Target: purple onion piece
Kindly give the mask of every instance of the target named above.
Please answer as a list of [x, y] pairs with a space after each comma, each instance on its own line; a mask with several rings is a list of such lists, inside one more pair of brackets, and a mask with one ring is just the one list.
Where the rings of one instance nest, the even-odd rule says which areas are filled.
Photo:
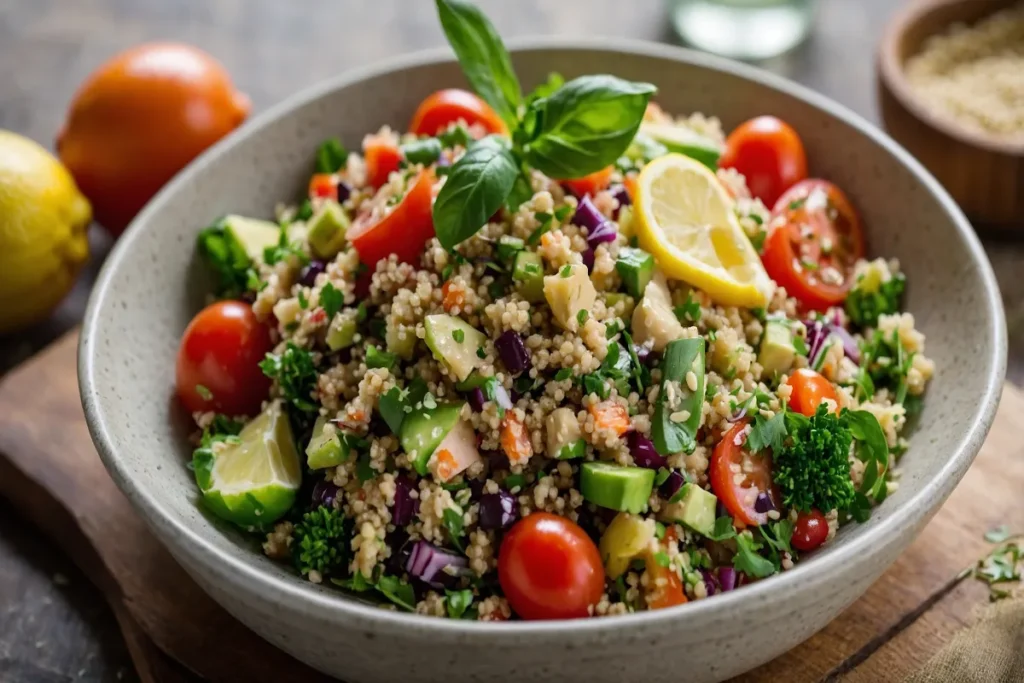
[[338, 493], [339, 489], [333, 482], [327, 480], [321, 479], [315, 485], [312, 492], [312, 507], [315, 509], [321, 506], [332, 507], [335, 499]]
[[396, 527], [403, 527], [413, 521], [417, 511], [418, 503], [418, 498], [413, 498], [411, 494], [415, 489], [415, 484], [409, 477], [402, 475], [395, 478], [395, 500], [392, 512], [392, 521]]
[[611, 194], [618, 202], [618, 207], [613, 212], [613, 218], [618, 219], [621, 208], [632, 205], [631, 199], [624, 185], [619, 184], [614, 186], [610, 189]]
[[506, 410], [511, 410], [514, 406], [510, 398], [508, 393], [501, 384], [495, 384], [494, 388], [495, 400], [500, 407]]
[[436, 547], [429, 543], [421, 540], [416, 543], [406, 565], [406, 572], [434, 588], [442, 588], [452, 585], [458, 575], [468, 568], [468, 560], [462, 557]]
[[633, 350], [641, 364], [646, 364], [652, 355], [652, 350], [646, 346], [633, 344]]
[[503, 363], [512, 374], [516, 375], [527, 369], [530, 365], [530, 354], [521, 336], [513, 330], [507, 330], [501, 334], [495, 342], [496, 347]]
[[471, 479], [468, 484], [471, 494], [472, 500], [479, 501], [483, 493], [483, 489], [486, 481], [479, 479]]
[[712, 596], [721, 590], [718, 579], [711, 571], [701, 568], [700, 570], [706, 590], [706, 593], [708, 597]]
[[300, 284], [304, 286], [311, 287], [315, 286], [316, 279], [318, 275], [326, 271], [326, 265], [323, 261], [314, 259], [302, 269], [300, 276]]
[[339, 180], [337, 183], [337, 193], [338, 197], [337, 201], [340, 203], [347, 201], [351, 195], [353, 188], [349, 183]]
[[595, 262], [596, 255], [593, 247], [589, 247], [581, 254], [584, 266], [587, 268], [588, 272], [592, 272]]
[[743, 406], [738, 412], [731, 416], [727, 418], [727, 422], [734, 423], [739, 421], [746, 417], [747, 412], [750, 402], [746, 402]]
[[760, 513], [766, 513], [776, 509], [774, 503], [766, 493], [762, 492], [758, 494], [754, 504], [755, 510]]
[[812, 369], [816, 364], [818, 358], [825, 346], [825, 341], [829, 335], [829, 331], [825, 325], [819, 320], [805, 320], [804, 324], [807, 330], [808, 362]]
[[644, 468], [656, 470], [668, 466], [666, 458], [659, 454], [656, 450], [653, 443], [650, 439], [633, 430], [628, 436], [628, 444], [630, 452], [636, 465]]
[[504, 452], [497, 450], [485, 451], [483, 454], [489, 465], [489, 470], [492, 474], [495, 472], [509, 470], [510, 468], [510, 462], [507, 456]]
[[734, 590], [737, 586], [737, 573], [734, 568], [726, 566], [722, 566], [718, 568], [718, 582], [722, 593]]
[[579, 202], [575, 213], [571, 220], [571, 224], [593, 231], [604, 222], [607, 221], [606, 217], [595, 207], [589, 195], [585, 195]]
[[858, 364], [860, 363], [860, 351], [859, 346], [850, 332], [845, 328], [841, 326], [834, 326], [832, 329], [833, 333], [838, 337], [843, 345], [844, 352], [851, 361]]
[[409, 558], [411, 554], [412, 546], [407, 532], [403, 528], [398, 528], [386, 535], [386, 543], [391, 550], [391, 554], [385, 561], [385, 567], [388, 574], [395, 575], [399, 575], [404, 571]]
[[502, 490], [497, 493], [489, 493], [481, 495], [479, 510], [479, 524], [482, 529], [489, 530], [496, 530], [509, 528], [516, 520], [517, 512], [516, 498], [509, 492]]
[[481, 388], [477, 387], [472, 389], [469, 393], [469, 402], [474, 411], [479, 412], [483, 411], [486, 400], [485, 396]]
[[595, 228], [588, 231], [587, 242], [592, 249], [596, 249], [599, 244], [611, 242], [615, 241], [618, 234], [618, 229], [616, 223], [606, 220]]
[[685, 483], [685, 478], [679, 471], [673, 470], [665, 481], [659, 488], [659, 494], [666, 500], [670, 500], [682, 487]]

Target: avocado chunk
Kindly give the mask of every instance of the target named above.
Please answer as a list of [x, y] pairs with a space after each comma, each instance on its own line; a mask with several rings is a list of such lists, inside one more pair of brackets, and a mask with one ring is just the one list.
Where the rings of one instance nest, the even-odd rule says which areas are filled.
[[436, 359], [444, 363], [459, 381], [464, 381], [482, 361], [477, 354], [477, 349], [485, 344], [486, 336], [459, 318], [444, 314], [435, 314], [425, 317], [425, 341]]
[[542, 260], [539, 254], [523, 250], [514, 255], [512, 278], [518, 285], [518, 289], [523, 298], [532, 303], [537, 303], [544, 299], [544, 270]]
[[476, 444], [476, 435], [470, 423], [460, 419], [454, 427], [450, 430], [437, 447], [434, 456], [426, 463], [438, 481], [445, 482], [449, 481], [475, 463], [480, 461], [481, 457]]
[[343, 208], [335, 201], [327, 199], [311, 218], [308, 224], [308, 231], [307, 238], [314, 255], [323, 259], [330, 258], [337, 254], [344, 245], [346, 235], [350, 222]]
[[639, 514], [647, 508], [656, 473], [651, 469], [635, 467], [627, 467], [609, 463], [593, 461], [584, 463], [581, 468], [581, 492], [584, 499], [601, 507]]
[[717, 497], [712, 493], [693, 483], [685, 483], [679, 494], [680, 499], [676, 502], [663, 506], [658, 515], [663, 522], [679, 523], [707, 537], [713, 534], [716, 517]]
[[781, 374], [789, 371], [793, 365], [796, 355], [791, 327], [785, 321], [770, 319], [766, 321], [758, 356], [758, 361], [762, 366], [765, 372], [769, 374]]
[[658, 352], [662, 352], [670, 342], [683, 336], [684, 329], [674, 312], [666, 280], [660, 271], [656, 271], [644, 290], [644, 295], [635, 308], [632, 318], [633, 339], [637, 344], [646, 345]]
[[525, 244], [522, 239], [509, 235], [502, 235], [499, 239], [496, 248], [497, 256], [502, 263], [509, 265], [513, 263], [519, 252], [525, 249]]
[[580, 312], [586, 310], [589, 314], [596, 300], [596, 291], [590, 279], [587, 268], [581, 264], [564, 265], [556, 274], [544, 277], [543, 282], [544, 295], [559, 326], [568, 331], [575, 332], [582, 326]]
[[697, 132], [688, 127], [670, 124], [646, 123], [641, 124], [639, 132], [664, 145], [669, 151], [685, 155], [694, 159], [716, 171], [722, 149], [721, 145], [708, 137]]
[[654, 274], [655, 265], [653, 256], [642, 249], [626, 247], [620, 250], [616, 263], [616, 268], [629, 294], [636, 298], [643, 296], [644, 291]]
[[412, 458], [415, 469], [421, 475], [425, 476], [428, 472], [428, 463], [434, 452], [458, 421], [463, 402], [437, 404], [432, 408], [422, 406], [407, 414], [401, 425], [399, 440], [404, 451]]
[[547, 455], [553, 459], [572, 459], [582, 457], [585, 453], [585, 445], [575, 412], [571, 408], [562, 407], [552, 411], [546, 419]]
[[224, 217], [215, 227], [219, 227], [224, 233], [232, 238], [238, 243], [253, 262], [262, 262], [265, 248], [276, 246], [279, 242], [281, 229], [278, 225], [272, 222], [232, 214]]
[[346, 311], [337, 314], [331, 322], [328, 328], [326, 336], [326, 342], [328, 346], [333, 352], [353, 345], [357, 329], [357, 322], [354, 315]]
[[385, 328], [385, 342], [388, 352], [392, 353], [406, 360], [411, 360], [413, 356], [417, 339], [415, 328], [397, 323], [393, 322], [391, 316], [389, 316]]
[[346, 461], [350, 453], [349, 446], [342, 440], [340, 432], [325, 416], [319, 416], [315, 422], [310, 441], [306, 448], [307, 464], [310, 469], [322, 469], [336, 466]]

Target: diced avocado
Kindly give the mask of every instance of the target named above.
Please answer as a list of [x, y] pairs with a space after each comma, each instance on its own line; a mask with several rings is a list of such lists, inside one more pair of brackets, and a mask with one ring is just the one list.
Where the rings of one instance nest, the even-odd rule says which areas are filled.
[[518, 253], [525, 248], [525, 244], [522, 239], [508, 235], [502, 235], [499, 239], [496, 248], [498, 258], [503, 263], [508, 264], [512, 264]]
[[326, 200], [309, 221], [307, 238], [314, 255], [320, 258], [330, 258], [339, 252], [344, 245], [346, 233], [350, 225], [350, 221], [344, 210], [336, 201]]
[[252, 261], [261, 262], [265, 248], [276, 246], [280, 238], [280, 227], [275, 223], [263, 220], [234, 215], [227, 215], [222, 220], [220, 224], [226, 233], [230, 234], [243, 248]]
[[389, 316], [385, 328], [385, 342], [388, 352], [392, 353], [406, 360], [411, 360], [414, 353], [417, 337], [414, 327], [393, 322], [391, 316]]
[[617, 221], [619, 228], [619, 233], [624, 237], [631, 240], [635, 234], [634, 208], [631, 206], [624, 206], [620, 208]]
[[716, 519], [717, 496], [693, 483], [689, 482], [683, 485], [678, 502], [673, 503], [663, 506], [659, 512], [658, 516], [662, 521], [680, 523], [693, 530], [706, 536], [710, 536], [713, 532]]
[[714, 342], [710, 345], [710, 367], [723, 376], [729, 378], [735, 375], [739, 356], [740, 345], [735, 338], [733, 330], [727, 329], [724, 334], [720, 331]]
[[442, 482], [447, 482], [481, 459], [476, 442], [476, 434], [470, 423], [464, 420], [459, 420], [455, 426], [447, 433], [435, 451], [435, 456], [428, 461], [428, 467], [433, 471], [435, 478]]
[[587, 268], [581, 264], [564, 265], [556, 274], [544, 277], [543, 283], [544, 295], [559, 326], [571, 332], [577, 332], [581, 325], [579, 312], [586, 310], [589, 314], [596, 300], [596, 291], [590, 279]]
[[625, 573], [633, 559], [648, 549], [651, 541], [655, 536], [655, 524], [641, 517], [624, 512], [620, 512], [607, 527], [600, 540], [599, 549], [604, 564], [607, 577], [613, 580]]
[[633, 338], [636, 343], [649, 345], [654, 351], [661, 352], [669, 342], [683, 337], [683, 327], [677, 318], [673, 309], [667, 283], [660, 271], [656, 271], [644, 291], [644, 295], [634, 310], [632, 318], [632, 328]]
[[420, 407], [405, 416], [401, 426], [400, 442], [403, 449], [413, 460], [414, 466], [418, 473], [425, 476], [428, 471], [427, 466], [431, 456], [458, 421], [463, 402], [438, 404], [433, 408]]
[[345, 312], [337, 314], [331, 322], [326, 335], [326, 342], [329, 348], [334, 351], [353, 345], [357, 329], [357, 324], [355, 316]]
[[627, 290], [633, 297], [638, 298], [642, 296], [647, 285], [654, 275], [655, 265], [653, 256], [642, 249], [626, 247], [620, 250], [616, 263], [616, 268]]
[[770, 319], [766, 321], [758, 356], [758, 360], [767, 374], [781, 374], [789, 371], [793, 365], [796, 355], [792, 331], [789, 325], [784, 321]]
[[655, 477], [655, 471], [647, 468], [629, 467], [603, 462], [585, 462], [581, 468], [581, 492], [584, 499], [601, 507], [639, 514], [647, 508]]
[[477, 349], [486, 343], [486, 336], [459, 318], [444, 314], [435, 314], [425, 317], [425, 341], [436, 359], [444, 363], [455, 375], [458, 381], [464, 381], [469, 375], [482, 361], [477, 354]]
[[572, 409], [565, 407], [554, 409], [548, 416], [545, 423], [546, 431], [548, 457], [555, 459], [571, 459], [582, 457], [585, 453], [585, 444], [576, 414]]
[[641, 124], [639, 132], [646, 135], [665, 146], [669, 151], [679, 153], [690, 157], [700, 162], [713, 170], [717, 169], [718, 161], [722, 151], [721, 145], [708, 137], [696, 132], [689, 127], [670, 124], [646, 123]]
[[518, 283], [518, 289], [523, 298], [532, 303], [537, 303], [543, 300], [544, 294], [544, 270], [542, 260], [538, 253], [521, 250], [515, 256], [512, 275], [513, 280]]
[[325, 416], [319, 416], [315, 422], [310, 441], [306, 449], [307, 461], [309, 469], [321, 469], [336, 466], [346, 461], [350, 453], [348, 445], [342, 441], [340, 433], [333, 424], [329, 423]]

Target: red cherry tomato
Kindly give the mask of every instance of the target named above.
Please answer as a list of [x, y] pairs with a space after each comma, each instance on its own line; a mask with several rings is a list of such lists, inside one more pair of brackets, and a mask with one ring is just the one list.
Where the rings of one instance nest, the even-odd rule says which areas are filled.
[[508, 130], [506, 124], [490, 105], [474, 94], [460, 89], [446, 89], [435, 92], [422, 101], [414, 115], [409, 128], [411, 132], [417, 135], [433, 136], [444, 130], [451, 124], [461, 119], [470, 126], [477, 124], [481, 126], [489, 133], [508, 135]]
[[363, 144], [364, 157], [368, 184], [377, 189], [383, 186], [388, 180], [390, 173], [397, 170], [402, 160], [401, 150], [389, 137], [374, 135], [366, 138]]
[[428, 169], [421, 172], [399, 203], [382, 217], [376, 214], [364, 214], [356, 218], [348, 233], [348, 238], [359, 253], [361, 261], [369, 266], [372, 273], [378, 261], [394, 253], [401, 262], [417, 263], [425, 242], [435, 235], [432, 219], [432, 189], [434, 181], [434, 173]]
[[325, 198], [337, 201], [338, 197], [338, 192], [337, 177], [333, 174], [319, 173], [312, 176], [309, 184], [308, 195], [310, 199], [319, 198]]
[[775, 206], [762, 258], [768, 274], [809, 310], [824, 310], [843, 301], [851, 285], [855, 262], [865, 255], [864, 237], [859, 217], [841, 190], [829, 181], [810, 179], [798, 183], [781, 196]]
[[211, 410], [231, 416], [256, 414], [269, 393], [271, 383], [258, 366], [273, 346], [268, 328], [257, 320], [249, 305], [238, 301], [222, 301], [211, 305], [199, 312], [188, 325], [181, 340], [176, 363], [176, 386], [178, 397], [189, 412]]
[[651, 558], [647, 558], [646, 567], [649, 577], [647, 604], [649, 609], [661, 609], [676, 606], [689, 602], [683, 589], [682, 582], [676, 570], [670, 567], [663, 567]]
[[588, 194], [592, 196], [605, 189], [609, 186], [610, 180], [613, 170], [613, 166], [612, 165], [580, 178], [563, 180], [560, 182], [576, 196], [581, 198]]
[[837, 403], [838, 399], [836, 392], [830, 381], [817, 372], [808, 368], [797, 369], [786, 381], [792, 390], [789, 402], [790, 409], [809, 417], [815, 414], [816, 410], [823, 400], [828, 399]]
[[512, 610], [523, 619], [562, 619], [587, 617], [589, 607], [599, 601], [604, 589], [604, 571], [598, 548], [582, 529], [570, 520], [546, 512], [535, 512], [515, 524], [504, 537], [499, 551], [498, 568], [499, 582]]
[[809, 512], [798, 514], [791, 540], [792, 546], [798, 550], [805, 552], [813, 550], [824, 543], [828, 534], [828, 524], [823, 514], [818, 509], [813, 509]]
[[[760, 526], [768, 521], [767, 512], [757, 512], [755, 505], [758, 495], [765, 492], [776, 505], [779, 497], [775, 490], [772, 475], [772, 460], [769, 453], [750, 454], [745, 450], [746, 438], [745, 429], [749, 420], [742, 420], [731, 427], [715, 446], [710, 463], [710, 481], [712, 490], [732, 516], [737, 527]], [[737, 482], [736, 475], [743, 475]]]
[[762, 116], [750, 120], [737, 127], [727, 138], [726, 149], [719, 162], [721, 168], [734, 168], [745, 176], [748, 187], [753, 195], [759, 198], [770, 208], [787, 189], [807, 177], [807, 163], [803, 143], [794, 129], [774, 116]]

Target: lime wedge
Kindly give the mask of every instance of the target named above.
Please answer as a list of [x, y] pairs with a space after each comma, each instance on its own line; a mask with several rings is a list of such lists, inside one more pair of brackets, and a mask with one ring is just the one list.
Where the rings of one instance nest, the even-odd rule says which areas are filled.
[[197, 450], [193, 457], [194, 473], [206, 506], [219, 517], [245, 528], [266, 528], [286, 513], [292, 505], [301, 482], [300, 461], [289, 422], [279, 402], [275, 401], [242, 429], [238, 437]]

